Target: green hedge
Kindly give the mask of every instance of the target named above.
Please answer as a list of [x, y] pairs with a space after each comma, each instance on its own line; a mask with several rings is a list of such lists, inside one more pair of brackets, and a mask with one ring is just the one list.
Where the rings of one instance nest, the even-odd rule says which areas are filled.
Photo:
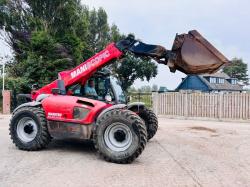
[[[31, 90], [30, 89], [29, 81], [22, 78], [18, 78], [6, 77], [5, 82], [5, 90], [11, 90], [11, 110], [13, 110], [17, 105], [17, 97], [16, 99], [17, 94], [24, 93], [30, 93]], [[0, 79], [0, 112], [2, 112], [2, 86], [3, 81], [1, 77]]]
[[[11, 91], [18, 93], [16, 94], [21, 93], [29, 93], [30, 91], [29, 81], [25, 79], [21, 78], [17, 78], [7, 77], [5, 79], [5, 90], [13, 90]], [[2, 90], [3, 83], [3, 79], [1, 77], [0, 82], [0, 90]]]

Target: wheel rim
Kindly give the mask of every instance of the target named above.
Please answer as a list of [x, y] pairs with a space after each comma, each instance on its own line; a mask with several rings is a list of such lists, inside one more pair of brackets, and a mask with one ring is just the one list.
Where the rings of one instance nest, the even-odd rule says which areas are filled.
[[18, 122], [17, 127], [17, 133], [18, 137], [21, 141], [26, 142], [24, 143], [30, 142], [35, 139], [36, 136], [38, 131], [37, 125], [36, 122], [31, 118], [29, 117], [25, 117], [23, 118]]
[[132, 133], [129, 127], [126, 125], [122, 123], [117, 122], [108, 126], [105, 131], [104, 136], [104, 140], [106, 145], [113, 151], [118, 151], [116, 152], [124, 151], [129, 148], [132, 143]]

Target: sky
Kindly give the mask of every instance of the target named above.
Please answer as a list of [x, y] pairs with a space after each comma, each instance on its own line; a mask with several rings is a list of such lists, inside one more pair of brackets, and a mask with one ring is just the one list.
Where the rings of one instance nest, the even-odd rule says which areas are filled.
[[[170, 50], [176, 33], [186, 33], [190, 30], [196, 29], [197, 30], [229, 59], [235, 57], [242, 58], [246, 64], [247, 62], [250, 70], [250, 13], [249, 9], [250, 5], [250, 0], [211, 0], [207, 1], [203, 0], [125, 0], [82, 0], [83, 4], [87, 5], [90, 9], [102, 7], [106, 10], [110, 24], [116, 24], [122, 33], [126, 34], [130, 33], [134, 33], [136, 37], [146, 43], [162, 45]], [[146, 81], [136, 81], [135, 87], [139, 87], [143, 85], [149, 85], [156, 84], [159, 86], [165, 86], [170, 89], [175, 89], [185, 75], [185, 74], [179, 72], [171, 73], [166, 65], [158, 65], [158, 73], [157, 77], [148, 82]], [[0, 41], [0, 55], [7, 54], [9, 50]]]
[[[196, 29], [197, 30], [229, 59], [236, 57], [242, 58], [248, 65], [250, 70], [250, 0], [210, 0], [208, 1], [200, 0], [128, 0], [124, 1], [120, 0], [82, 0], [82, 3], [92, 8], [102, 7], [106, 10], [110, 24], [115, 23], [123, 34], [134, 33], [136, 37], [146, 43], [162, 45], [170, 50], [176, 33], [186, 33], [190, 30]], [[185, 74], [179, 72], [175, 73], [171, 73], [166, 65], [158, 65], [158, 76], [149, 82], [136, 81], [135, 86], [149, 85], [156, 84], [159, 86], [165, 86], [170, 89], [175, 89], [185, 75]]]

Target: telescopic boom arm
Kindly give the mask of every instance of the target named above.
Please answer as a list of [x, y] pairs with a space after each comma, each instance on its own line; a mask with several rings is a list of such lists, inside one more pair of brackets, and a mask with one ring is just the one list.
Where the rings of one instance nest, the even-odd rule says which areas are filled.
[[62, 87], [58, 84], [58, 80], [63, 81], [63, 87], [67, 88], [72, 85], [78, 83], [83, 83], [87, 81], [97, 70], [104, 66], [112, 60], [115, 59], [120, 58], [128, 51], [136, 55], [141, 56], [145, 56], [150, 57], [155, 59], [159, 59], [164, 57], [169, 54], [167, 50], [163, 47], [154, 45], [148, 45], [134, 39], [134, 36], [130, 35], [128, 37], [116, 43], [112, 43], [108, 45], [105, 49], [101, 51], [86, 61], [82, 63], [76, 67], [72, 69], [67, 71], [59, 72], [58, 79], [47, 85], [38, 90], [32, 92], [32, 100], [36, 99], [38, 95], [43, 94], [50, 94], [53, 88]]
[[[99, 69], [111, 62], [115, 59], [123, 57], [126, 52], [130, 52], [138, 56], [142, 56], [151, 58], [157, 61], [158, 63], [168, 65], [172, 73], [178, 70], [187, 74], [213, 73], [229, 62], [227, 58], [222, 54], [195, 30], [187, 32], [189, 33], [187, 34], [176, 35], [171, 51], [159, 45], [149, 45], [135, 39], [133, 35], [128, 35], [128, 37], [116, 43], [111, 43], [103, 50], [71, 70], [60, 72], [58, 75], [58, 79], [38, 90], [32, 92], [31, 96], [32, 100], [36, 100], [37, 96], [41, 94], [51, 94], [53, 88], [58, 88], [62, 90], [74, 84], [79, 83], [83, 84]], [[65, 95], [65, 91], [61, 93]]]

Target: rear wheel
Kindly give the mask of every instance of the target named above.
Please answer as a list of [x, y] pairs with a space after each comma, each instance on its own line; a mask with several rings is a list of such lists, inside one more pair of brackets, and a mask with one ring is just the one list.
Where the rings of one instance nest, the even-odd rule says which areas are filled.
[[155, 135], [158, 129], [158, 120], [154, 112], [151, 110], [145, 107], [144, 108], [140, 110], [138, 114], [144, 121], [147, 128], [147, 136], [148, 134], [147, 139], [150, 140]]
[[38, 150], [43, 148], [47, 146], [51, 140], [51, 137], [48, 131], [47, 127], [47, 123], [44, 112], [41, 108], [31, 107], [23, 107], [19, 109], [14, 113], [10, 123], [9, 129], [11, 138], [13, 142], [19, 149], [31, 151], [34, 150]]
[[144, 122], [134, 113], [128, 110], [122, 110], [112, 110], [105, 113], [97, 122], [96, 126], [94, 130], [94, 136], [93, 136], [96, 149], [98, 150], [98, 152], [105, 160], [116, 163], [130, 163], [141, 154], [145, 147], [146, 146], [147, 136], [146, 128]]

